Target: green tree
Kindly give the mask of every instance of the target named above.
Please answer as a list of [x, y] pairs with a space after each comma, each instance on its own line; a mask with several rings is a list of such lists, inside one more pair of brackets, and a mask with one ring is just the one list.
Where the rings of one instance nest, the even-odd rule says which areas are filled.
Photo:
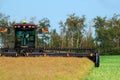
[[108, 51], [109, 53], [109, 50], [116, 49], [117, 47], [117, 51], [119, 47], [120, 49], [120, 16], [115, 14], [114, 16], [113, 14], [113, 17], [109, 19], [106, 18], [108, 17], [105, 17], [101, 18], [103, 17], [98, 17], [94, 18], [94, 24], [95, 22], [94, 26], [96, 30], [95, 29], [96, 33], [96, 40], [98, 43], [99, 47], [101, 47], [101, 51], [103, 51], [103, 53], [108, 53], [109, 55]]
[[49, 47], [54, 48], [60, 48], [61, 46], [61, 41], [62, 43], [61, 38], [58, 34], [55, 29], [50, 32], [51, 37], [50, 40], [50, 44], [51, 46]]
[[[37, 36], [36, 41], [37, 39], [36, 43], [37, 42], [36, 46], [38, 47], [42, 45], [44, 45], [44, 47], [48, 47], [49, 41], [49, 37], [50, 33], [48, 32], [46, 33], [42, 32], [44, 33], [39, 33], [39, 31], [36, 32]], [[39, 21], [38, 30], [47, 29], [50, 27], [50, 20], [48, 18], [44, 18]], [[39, 36], [38, 38], [38, 33], [39, 34], [42, 34], [40, 35]], [[39, 38], [40, 37], [42, 38]]]
[[[0, 13], [0, 29], [7, 29], [7, 31], [10, 26], [9, 25], [9, 21], [8, 21], [10, 17], [10, 16]], [[8, 36], [7, 32], [0, 32], [0, 39], [1, 43], [0, 44], [4, 47], [10, 46], [9, 45], [10, 37], [10, 33]]]
[[67, 36], [66, 38], [67, 32], [66, 34], [67, 30], [66, 27], [64, 23], [65, 22], [60, 21], [59, 23], [60, 27], [59, 25], [61, 31], [60, 34], [62, 42], [61, 45], [62, 48], [66, 48], [67, 46], [67, 44], [65, 44], [69, 41], [66, 41]]
[[62, 28], [61, 33], [65, 34], [64, 35], [63, 37], [65, 38], [63, 39], [65, 42], [64, 41], [65, 45], [68, 45], [65, 47], [72, 47], [70, 48], [76, 47], [77, 48], [82, 46], [80, 45], [83, 34], [82, 33], [85, 26], [85, 17], [84, 16], [80, 17], [75, 15], [76, 14], [72, 14], [71, 16], [70, 14], [64, 23], [62, 21], [60, 25]]
[[95, 45], [94, 38], [92, 36], [92, 28], [90, 26], [88, 31], [86, 30], [85, 34], [82, 38], [82, 47], [85, 48], [95, 48], [96, 46]]

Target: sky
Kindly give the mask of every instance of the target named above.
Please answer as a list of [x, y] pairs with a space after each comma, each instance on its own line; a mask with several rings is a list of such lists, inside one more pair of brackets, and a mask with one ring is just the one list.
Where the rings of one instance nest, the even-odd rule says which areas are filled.
[[3, 13], [7, 15], [10, 15], [10, 19], [11, 21], [15, 21], [19, 22], [24, 19], [29, 20], [30, 20], [31, 17], [35, 17], [36, 24], [37, 24], [39, 19], [40, 21], [43, 18], [48, 18], [50, 21], [51, 28], [56, 29], [59, 33], [59, 24], [57, 24], [61, 21], [65, 21], [68, 16], [69, 15], [74, 13], [78, 16], [80, 16], [85, 15], [87, 23], [88, 24], [90, 20], [91, 20], [97, 16], [105, 17], [104, 16], [110, 17], [114, 14], [119, 14], [120, 12], [120, 0], [0, 0], [0, 13]]

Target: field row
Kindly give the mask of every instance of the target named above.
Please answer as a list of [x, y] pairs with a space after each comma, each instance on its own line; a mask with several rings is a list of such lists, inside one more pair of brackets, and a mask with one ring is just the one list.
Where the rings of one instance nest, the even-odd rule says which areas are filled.
[[101, 58], [101, 63], [100, 61], [101, 64], [99, 68], [94, 68], [89, 75], [88, 74], [87, 80], [120, 80], [120, 56], [103, 56], [99, 57]]
[[86, 58], [82, 58], [66, 57], [22, 57], [14, 58], [4, 57], [0, 57], [0, 80], [82, 80], [86, 78], [86, 76], [94, 66], [94, 63], [88, 59]]

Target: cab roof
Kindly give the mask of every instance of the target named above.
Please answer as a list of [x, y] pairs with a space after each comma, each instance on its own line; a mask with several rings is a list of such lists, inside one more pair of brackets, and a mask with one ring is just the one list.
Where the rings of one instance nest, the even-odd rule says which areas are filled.
[[28, 24], [30, 23], [25, 24], [21, 23], [23, 24], [19, 23], [18, 24], [14, 24], [13, 26], [14, 28], [25, 27], [29, 27], [36, 28], [38, 26], [35, 24]]

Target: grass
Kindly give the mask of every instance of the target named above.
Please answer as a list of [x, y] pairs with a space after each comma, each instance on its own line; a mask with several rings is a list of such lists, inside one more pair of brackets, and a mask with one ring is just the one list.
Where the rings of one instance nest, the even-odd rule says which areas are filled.
[[120, 80], [120, 56], [102, 56], [100, 57], [101, 59], [101, 63], [100, 61], [101, 64], [99, 68], [93, 68], [92, 72], [91, 72], [87, 78], [87, 80]]
[[67, 57], [15, 57], [17, 58], [11, 57], [0, 57], [0, 80], [84, 80], [88, 74], [94, 66], [94, 63], [88, 59], [87, 58], [83, 58]]

